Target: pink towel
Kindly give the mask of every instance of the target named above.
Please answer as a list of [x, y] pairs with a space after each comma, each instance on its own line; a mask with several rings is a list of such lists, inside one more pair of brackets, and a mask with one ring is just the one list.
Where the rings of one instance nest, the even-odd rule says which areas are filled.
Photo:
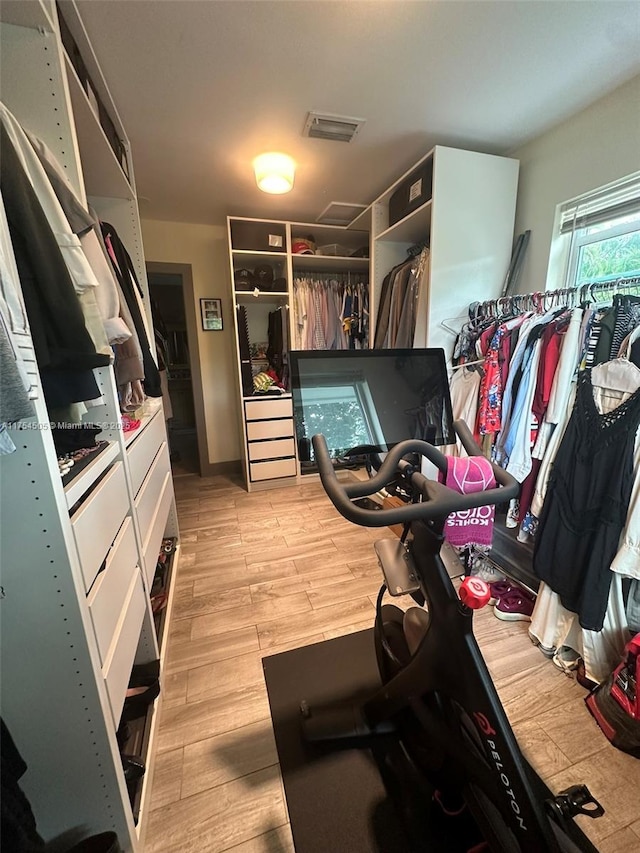
[[[490, 505], [450, 514], [445, 523], [444, 534], [446, 539], [452, 546], [461, 548], [471, 545], [491, 546], [495, 511], [495, 507]], [[495, 487], [496, 483], [490, 462], [484, 456], [462, 457], [447, 456], [448, 471], [444, 482], [446, 486], [461, 494], [469, 494]]]

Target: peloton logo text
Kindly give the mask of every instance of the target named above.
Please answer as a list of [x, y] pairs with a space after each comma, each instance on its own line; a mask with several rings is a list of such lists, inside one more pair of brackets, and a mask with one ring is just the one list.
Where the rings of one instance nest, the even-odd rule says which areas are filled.
[[508, 777], [503, 771], [503, 765], [500, 754], [496, 749], [495, 741], [491, 740], [489, 736], [497, 734], [496, 733], [486, 716], [479, 712], [474, 712], [474, 717], [479, 728], [482, 733], [488, 737], [486, 741], [496, 768], [506, 792], [510, 799], [510, 804], [519, 825], [522, 830], [526, 831], [527, 828], [520, 813], [521, 810], [517, 802]]

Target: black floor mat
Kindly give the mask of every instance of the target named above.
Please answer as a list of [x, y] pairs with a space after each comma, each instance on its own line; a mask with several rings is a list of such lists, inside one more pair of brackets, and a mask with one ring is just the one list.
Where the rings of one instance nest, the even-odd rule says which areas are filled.
[[447, 818], [431, 802], [430, 790], [418, 784], [395, 737], [391, 736], [375, 739], [373, 750], [345, 748], [339, 750], [305, 743], [301, 736], [300, 700], [305, 699], [312, 708], [335, 704], [343, 697], [370, 695], [379, 684], [372, 629], [265, 658], [263, 663], [279, 757], [294, 841], [297, 853], [424, 853], [428, 851], [455, 853], [473, 846], [460, 840], [460, 835], [467, 835], [467, 818]]

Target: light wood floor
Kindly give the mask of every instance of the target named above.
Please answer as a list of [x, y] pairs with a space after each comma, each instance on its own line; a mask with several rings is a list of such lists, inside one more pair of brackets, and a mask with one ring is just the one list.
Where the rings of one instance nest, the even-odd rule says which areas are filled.
[[[372, 548], [373, 540], [392, 533], [353, 527], [336, 513], [318, 483], [250, 494], [227, 478], [176, 477], [182, 547], [168, 649], [145, 853], [293, 853], [292, 843], [262, 671], [262, 656], [371, 627], [380, 575]], [[584, 828], [603, 853], [637, 853], [640, 849], [640, 762], [610, 747], [584, 706], [585, 690], [557, 669], [529, 641], [525, 624], [499, 622], [488, 607], [476, 614], [475, 629], [506, 710], [526, 755], [554, 791], [578, 782], [586, 783], [607, 811], [599, 821], [584, 820]]]

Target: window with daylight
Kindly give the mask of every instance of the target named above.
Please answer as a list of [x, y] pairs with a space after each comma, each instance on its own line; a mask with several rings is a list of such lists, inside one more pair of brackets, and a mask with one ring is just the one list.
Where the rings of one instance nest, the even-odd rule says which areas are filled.
[[640, 172], [613, 184], [562, 205], [560, 213], [560, 233], [567, 236], [570, 241], [566, 285], [571, 287], [594, 283], [606, 282], [640, 275]]
[[328, 377], [326, 384], [300, 390], [306, 420], [308, 420], [307, 431], [309, 435], [320, 433], [324, 434], [328, 445], [339, 457], [348, 450], [359, 445], [384, 444], [384, 438], [367, 383], [357, 380], [341, 384]]

